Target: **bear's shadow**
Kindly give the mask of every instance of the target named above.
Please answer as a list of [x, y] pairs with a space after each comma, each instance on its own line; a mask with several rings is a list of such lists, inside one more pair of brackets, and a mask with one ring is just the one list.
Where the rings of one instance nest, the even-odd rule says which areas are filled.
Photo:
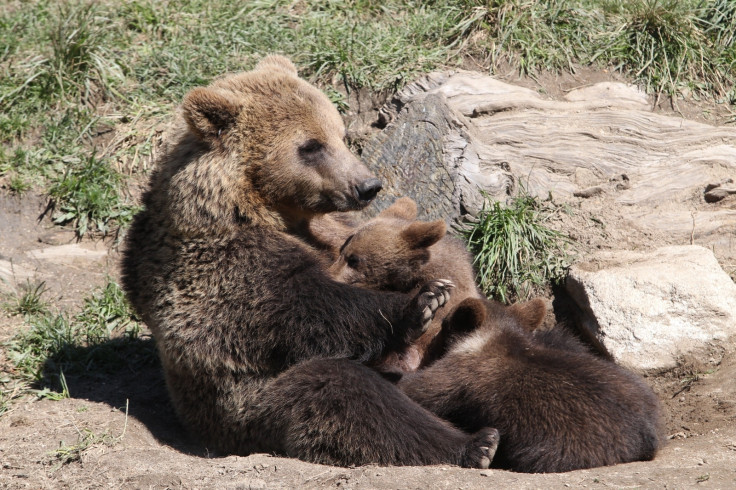
[[128, 415], [144, 424], [157, 441], [187, 454], [212, 457], [211, 453], [191, 439], [178, 420], [169, 398], [161, 366], [156, 351], [154, 341], [150, 338], [118, 339], [103, 342], [85, 348], [74, 344], [61, 345], [55, 354], [45, 360], [43, 378], [38, 384], [38, 388], [49, 388], [60, 393], [63, 389], [59, 372], [63, 372], [70, 398], [106, 404], [123, 412], [127, 411]]

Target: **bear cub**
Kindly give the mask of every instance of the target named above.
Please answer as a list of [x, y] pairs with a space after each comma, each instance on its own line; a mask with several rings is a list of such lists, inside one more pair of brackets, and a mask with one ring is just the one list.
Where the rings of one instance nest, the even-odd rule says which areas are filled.
[[[377, 370], [388, 373], [410, 372], [430, 364], [443, 355], [452, 336], [460, 334], [461, 324], [447, 330], [442, 327], [443, 317], [464, 299], [484, 297], [476, 285], [472, 259], [462, 241], [447, 234], [445, 223], [441, 220], [429, 222], [416, 221], [417, 207], [415, 201], [403, 196], [374, 218], [359, 226], [332, 213], [311, 221], [309, 230], [312, 240], [334, 260], [327, 271], [337, 281], [376, 290], [413, 293], [426, 281], [436, 277], [446, 277], [456, 286], [443, 311], [438, 311], [426, 332], [404, 351], [392, 352], [373, 365]], [[528, 302], [507, 307], [498, 303], [490, 303], [497, 322], [508, 322], [533, 330], [543, 321], [547, 309], [541, 298]]]
[[472, 298], [464, 301], [447, 316], [445, 328], [473, 332], [454, 343], [444, 357], [427, 368], [401, 377], [399, 387], [422, 406], [466, 430], [487, 426], [497, 427], [500, 433], [500, 442], [493, 466], [522, 472], [558, 472], [653, 459], [662, 441], [662, 414], [658, 398], [640, 377], [608, 360], [595, 355], [562, 326], [547, 330], [530, 331], [511, 324], [500, 324], [493, 319], [494, 306], [483, 300]]
[[[469, 432], [485, 426], [498, 428], [501, 436], [493, 466], [524, 472], [559, 472], [653, 458], [661, 442], [661, 409], [655, 394], [638, 376], [594, 354], [561, 324], [548, 331], [539, 328], [547, 311], [543, 299], [508, 306], [483, 298], [476, 288], [470, 257], [461, 242], [446, 235], [443, 221], [427, 223], [417, 221], [414, 201], [403, 197], [375, 218], [360, 226], [327, 215], [312, 223], [311, 233], [336, 257], [328, 272], [340, 281], [381, 290], [410, 291], [428, 277], [448, 277], [458, 286], [444, 315], [437, 315], [430, 329], [403, 353], [385, 356], [377, 366], [382, 371], [398, 370], [402, 374], [397, 386], [421, 405]], [[343, 240], [338, 250], [334, 244]]]

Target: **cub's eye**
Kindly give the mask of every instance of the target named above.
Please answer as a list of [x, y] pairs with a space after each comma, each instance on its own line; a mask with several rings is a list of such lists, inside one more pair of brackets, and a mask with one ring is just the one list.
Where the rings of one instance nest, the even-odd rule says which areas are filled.
[[348, 267], [355, 268], [360, 264], [360, 257], [353, 255], [351, 255], [346, 258], [346, 262], [348, 266]]
[[319, 141], [315, 139], [311, 139], [300, 145], [299, 150], [300, 154], [305, 155], [309, 155], [318, 152], [323, 148], [323, 144]]
[[345, 248], [351, 241], [355, 235], [350, 235], [339, 249], [339, 253], [342, 254]]

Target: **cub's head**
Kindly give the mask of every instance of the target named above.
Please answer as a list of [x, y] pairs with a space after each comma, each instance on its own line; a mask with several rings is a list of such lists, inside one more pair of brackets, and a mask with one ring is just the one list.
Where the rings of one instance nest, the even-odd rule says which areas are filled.
[[224, 77], [207, 86], [193, 89], [184, 98], [181, 109], [186, 128], [176, 147], [167, 157], [172, 190], [170, 198], [182, 214], [181, 226], [204, 225], [219, 226], [232, 220], [283, 222], [333, 211], [355, 210], [366, 206], [381, 188], [381, 184], [349, 150], [345, 143], [346, 131], [339, 113], [323, 93], [299, 77], [293, 64], [282, 56], [267, 56], [252, 71]]
[[329, 269], [330, 275], [338, 281], [375, 289], [385, 289], [397, 291], [408, 291], [417, 285], [422, 267], [430, 260], [430, 247], [443, 238], [446, 233], [445, 223], [441, 220], [430, 222], [413, 221], [416, 216], [416, 205], [411, 199], [402, 198], [376, 217], [354, 231], [345, 241], [339, 250], [339, 256]]
[[507, 306], [491, 300], [476, 298], [467, 298], [460, 303], [442, 320], [443, 348], [433, 353], [440, 358], [449, 346], [455, 353], [481, 353], [485, 348], [492, 347], [488, 342], [493, 332], [510, 331], [528, 335], [538, 329], [543, 322], [546, 312], [545, 302], [540, 298]]

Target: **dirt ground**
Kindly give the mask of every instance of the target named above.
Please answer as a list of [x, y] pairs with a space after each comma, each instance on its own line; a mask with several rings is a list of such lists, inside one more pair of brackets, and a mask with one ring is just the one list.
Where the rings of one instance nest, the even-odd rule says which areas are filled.
[[[215, 455], [189, 438], [176, 420], [167, 396], [161, 371], [153, 353], [153, 341], [145, 336], [125, 354], [143, 359], [117, 372], [89, 377], [66, 377], [71, 398], [55, 401], [27, 395], [13, 401], [10, 410], [0, 416], [0, 488], [378, 488], [642, 488], [736, 488], [736, 341], [715, 346], [707, 359], [684, 359], [678, 369], [646, 378], [665, 405], [668, 442], [654, 461], [557, 474], [531, 475], [498, 470], [469, 470], [448, 466], [335, 468], [261, 454], [242, 457]], [[48, 218], [38, 219], [47, 204], [43, 197], [29, 194], [19, 199], [0, 190], [0, 266], [9, 267], [15, 280], [47, 281], [47, 297], [53, 305], [73, 310], [94, 287], [104, 284], [106, 274], [117, 277], [118, 252], [107, 242], [88, 240], [76, 243], [72, 232], [52, 226]], [[590, 83], [613, 79], [608, 73], [580, 71], [575, 75], [543, 75], [536, 80], [520, 79], [511, 72], [505, 79], [553, 94]], [[723, 124], [730, 115], [725, 107], [684, 101], [674, 105], [661, 100], [657, 109], [714, 124]], [[380, 97], [365, 96], [359, 114], [348, 115], [359, 138], [373, 131], [361, 123], [369, 122]], [[22, 318], [0, 315], [0, 343], [7, 341], [23, 326]], [[592, 230], [578, 237], [583, 246], [594, 247], [605, 241], [623, 239]], [[667, 237], [632, 234], [628, 246], [669, 244]], [[14, 373], [2, 347], [0, 351], [0, 379]], [[564, 309], [564, 301], [555, 300], [558, 309]], [[0, 291], [7, 291], [9, 286], [0, 284]]]

